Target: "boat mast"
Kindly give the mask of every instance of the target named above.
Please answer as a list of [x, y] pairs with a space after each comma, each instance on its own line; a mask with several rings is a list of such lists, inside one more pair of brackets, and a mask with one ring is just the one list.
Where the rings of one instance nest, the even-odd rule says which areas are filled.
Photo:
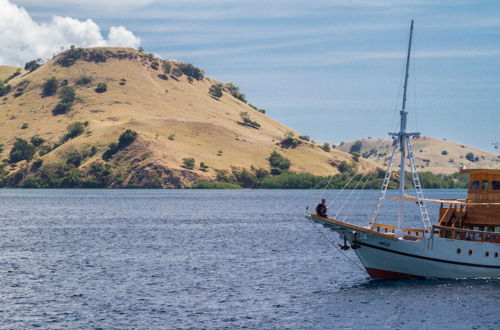
[[402, 109], [400, 112], [401, 117], [400, 122], [400, 131], [398, 135], [401, 157], [400, 165], [399, 196], [398, 219], [397, 228], [400, 229], [402, 228], [404, 221], [404, 188], [406, 149], [407, 142], [408, 136], [406, 133], [407, 120], [406, 101], [407, 91], [407, 87], [409, 75], [409, 68], [411, 49], [413, 29], [413, 25], [414, 21], [412, 19], [410, 30], [408, 48], [405, 74], [405, 78], [403, 94]]
[[374, 208], [370, 221], [370, 228], [375, 224], [379, 212], [385, 197], [388, 187], [390, 181], [393, 164], [398, 148], [401, 154], [400, 170], [398, 220], [395, 232], [395, 236], [399, 238], [403, 238], [404, 214], [403, 212], [404, 206], [405, 161], [408, 156], [413, 184], [416, 191], [418, 205], [420, 210], [425, 232], [425, 236], [429, 236], [432, 227], [425, 203], [421, 183], [418, 174], [412, 146], [409, 137], [413, 136], [417, 138], [421, 134], [417, 132], [409, 133], [406, 131], [407, 121], [406, 100], [411, 50], [413, 31], [413, 25], [414, 21], [412, 19], [410, 29], [408, 49], [406, 64], [404, 88], [402, 107], [400, 114], [400, 132], [388, 134], [394, 138], [393, 148], [393, 152], [389, 162], [387, 171], [385, 176], [377, 203]]

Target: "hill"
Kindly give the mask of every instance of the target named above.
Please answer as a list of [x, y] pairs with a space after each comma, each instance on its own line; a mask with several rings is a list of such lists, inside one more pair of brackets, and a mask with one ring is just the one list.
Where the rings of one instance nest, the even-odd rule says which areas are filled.
[[[451, 174], [457, 172], [461, 166], [480, 168], [500, 168], [500, 156], [483, 150], [427, 136], [422, 136], [419, 138], [412, 140], [413, 147], [417, 164], [421, 171], [428, 171], [437, 174]], [[387, 164], [392, 151], [392, 140], [372, 139], [371, 138], [347, 142], [336, 147], [343, 152], [359, 152], [361, 156], [383, 165]], [[395, 163], [399, 165], [399, 158]]]
[[[324, 151], [321, 147], [276, 121], [246, 102], [245, 97], [234, 84], [219, 82], [205, 76], [202, 70], [189, 64], [163, 60], [151, 54], [127, 48], [73, 48], [60, 54], [31, 72], [24, 72], [4, 84], [10, 86], [8, 92], [1, 95], [0, 108], [0, 142], [4, 146], [0, 155], [4, 160], [3, 175], [5, 184], [12, 186], [21, 185], [32, 186], [64, 176], [66, 183], [49, 184], [49, 186], [72, 186], [72, 181], [85, 180], [90, 185], [118, 187], [187, 187], [200, 180], [221, 180], [239, 171], [272, 170], [268, 158], [272, 152], [276, 151], [291, 162], [290, 171], [318, 175], [337, 174], [346, 165], [364, 168], [378, 166], [373, 162], [362, 159], [354, 161], [351, 155], [338, 150]], [[32, 142], [15, 148], [35, 148], [33, 157], [12, 157], [12, 148], [17, 137]], [[118, 143], [119, 138], [127, 129], [137, 133], [126, 143]], [[3, 66], [0, 74], [7, 76], [16, 71]]]

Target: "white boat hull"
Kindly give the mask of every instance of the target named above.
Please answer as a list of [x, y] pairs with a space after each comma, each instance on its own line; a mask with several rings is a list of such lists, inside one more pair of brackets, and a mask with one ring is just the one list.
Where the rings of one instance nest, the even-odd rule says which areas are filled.
[[342, 238], [347, 240], [363, 264], [368, 273], [371, 277], [384, 279], [408, 277], [445, 278], [500, 277], [500, 243], [481, 242], [441, 238], [436, 235], [416, 241], [397, 239], [388, 235], [373, 232], [367, 228], [359, 227], [336, 221], [328, 221], [316, 217], [308, 216], [309, 219], [322, 224], [338, 232]]

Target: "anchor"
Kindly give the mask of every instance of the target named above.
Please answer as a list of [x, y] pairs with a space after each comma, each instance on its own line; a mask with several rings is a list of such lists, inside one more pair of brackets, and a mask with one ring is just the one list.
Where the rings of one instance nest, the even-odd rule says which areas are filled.
[[350, 247], [347, 245], [347, 241], [345, 237], [344, 238], [344, 245], [338, 244], [341, 250], [348, 250]]

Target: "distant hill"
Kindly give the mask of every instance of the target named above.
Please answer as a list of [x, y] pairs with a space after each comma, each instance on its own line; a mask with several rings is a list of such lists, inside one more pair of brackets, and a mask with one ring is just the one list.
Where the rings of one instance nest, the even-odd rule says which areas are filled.
[[[274, 150], [291, 161], [290, 171], [326, 175], [339, 173], [339, 166], [342, 162], [365, 168], [379, 166], [367, 160], [354, 161], [352, 156], [340, 150], [325, 151], [318, 145], [281, 124], [248, 103], [235, 85], [216, 81], [206, 76], [196, 67], [173, 61], [165, 61], [151, 54], [127, 48], [73, 48], [58, 55], [32, 72], [24, 72], [3, 84], [9, 87], [0, 98], [0, 143], [4, 145], [0, 158], [5, 159], [2, 174], [6, 185], [37, 185], [40, 181], [49, 182], [53, 177], [65, 177], [65, 185], [72, 186], [72, 180], [97, 180], [96, 186], [133, 187], [187, 187], [199, 180], [214, 180], [239, 170], [271, 169], [268, 158]], [[7, 161], [16, 138], [22, 138], [30, 142], [34, 136], [36, 145], [33, 160]], [[128, 129], [135, 131], [138, 136], [130, 143], [118, 144], [119, 136]], [[6, 80], [18, 68], [0, 67], [0, 79]], [[52, 92], [46, 83], [52, 76], [58, 91]], [[67, 129], [71, 123], [81, 123], [75, 132], [68, 134]], [[112, 152], [107, 152], [111, 143], [117, 144]], [[194, 164], [184, 163], [188, 158], [194, 158]], [[66, 96], [59, 94], [64, 90]]]
[[[462, 165], [471, 168], [500, 168], [500, 155], [488, 152], [483, 150], [460, 144], [426, 136], [411, 140], [413, 147], [417, 164], [421, 171], [428, 171], [437, 174], [449, 174], [457, 172]], [[392, 141], [379, 139], [361, 139], [363, 140], [352, 141], [344, 143], [338, 146], [337, 149], [346, 152], [359, 152], [362, 157], [372, 160], [382, 165], [387, 164], [392, 151]], [[399, 164], [398, 158], [395, 164]]]

